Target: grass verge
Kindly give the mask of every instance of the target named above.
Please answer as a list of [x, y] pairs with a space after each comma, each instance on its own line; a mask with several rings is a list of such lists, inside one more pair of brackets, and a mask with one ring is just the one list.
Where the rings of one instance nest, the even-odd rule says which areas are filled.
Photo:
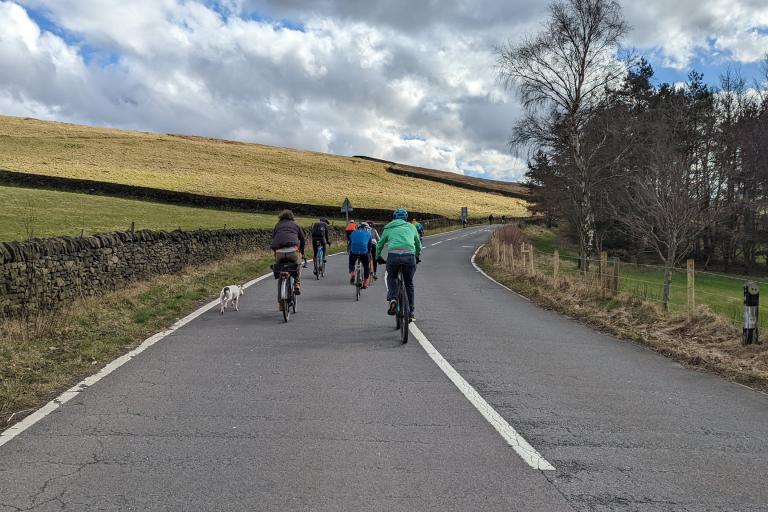
[[539, 273], [533, 276], [522, 270], [500, 262], [491, 241], [478, 255], [477, 263], [493, 278], [546, 308], [573, 316], [604, 332], [648, 346], [658, 352], [688, 366], [707, 370], [759, 390], [768, 391], [768, 344], [747, 346], [741, 346], [741, 330], [727, 319], [715, 313], [706, 305], [700, 305], [690, 321], [686, 315], [673, 312], [665, 313], [657, 305], [625, 293], [604, 297], [593, 288], [564, 276], [556, 287], [551, 277]]
[[[761, 287], [768, 286], [764, 278], [705, 272], [697, 270], [695, 274], [695, 285], [696, 303], [705, 305], [715, 313], [729, 320], [735, 325], [740, 325], [743, 320], [743, 286], [746, 281], [756, 280]], [[555, 229], [531, 225], [523, 229], [525, 236], [540, 254], [539, 258], [543, 270], [552, 273], [549, 261], [555, 249], [560, 251], [560, 271], [565, 274], [575, 275], [579, 274], [578, 263], [578, 252], [575, 246], [564, 241], [564, 237]], [[623, 292], [649, 302], [661, 303], [664, 271], [660, 266], [619, 262], [620, 285]], [[687, 312], [687, 276], [685, 268], [673, 271], [669, 307], [672, 312], [681, 314]], [[762, 301], [760, 305], [759, 326], [762, 330], [768, 330], [768, 301]], [[591, 259], [591, 264], [595, 269], [599, 268], [599, 262]]]
[[26, 320], [0, 321], [0, 430], [8, 427], [67, 388], [129, 350], [151, 335], [170, 326], [174, 321], [216, 295], [223, 285], [247, 280], [267, 272], [272, 261], [271, 253], [261, 251], [238, 255], [216, 263], [185, 268], [182, 272], [135, 283], [121, 290], [98, 297], [79, 300], [64, 310]]

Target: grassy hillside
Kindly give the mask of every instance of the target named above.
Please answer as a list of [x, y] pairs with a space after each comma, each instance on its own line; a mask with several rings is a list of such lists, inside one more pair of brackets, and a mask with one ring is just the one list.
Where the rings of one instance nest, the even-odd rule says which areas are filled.
[[438, 170], [399, 164], [395, 164], [388, 169], [392, 173], [443, 183], [454, 185], [458, 187], [500, 194], [512, 197], [526, 199], [529, 195], [529, 189], [525, 186], [518, 183], [484, 179]]
[[489, 214], [526, 215], [526, 203], [521, 200], [387, 173], [387, 164], [312, 152], [188, 136], [177, 136], [115, 130], [0, 116], [0, 168], [17, 171], [151, 187], [223, 197], [280, 200], [307, 204], [339, 205], [347, 195], [356, 207], [393, 208], [398, 206], [456, 217], [461, 206], [469, 206], [471, 216], [484, 216]]
[[[0, 186], [0, 241], [27, 239], [30, 232], [36, 237], [44, 237], [65, 235], [77, 236], [83, 229], [86, 235], [96, 233], [128, 229], [132, 221], [137, 229], [173, 230], [179, 227], [183, 229], [221, 229], [225, 224], [229, 228], [248, 228], [271, 227], [276, 223], [276, 215], [233, 212], [159, 204], [140, 201], [74, 193]], [[313, 219], [299, 218], [300, 224], [309, 225]]]

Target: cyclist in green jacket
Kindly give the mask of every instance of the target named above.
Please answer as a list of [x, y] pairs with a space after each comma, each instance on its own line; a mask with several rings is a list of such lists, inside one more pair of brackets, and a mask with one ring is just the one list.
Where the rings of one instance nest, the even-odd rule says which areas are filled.
[[[414, 300], [414, 285], [413, 280], [417, 265], [420, 261], [420, 256], [422, 248], [420, 238], [415, 226], [408, 222], [408, 212], [403, 209], [399, 209], [394, 212], [392, 221], [385, 226], [376, 249], [376, 258], [381, 264], [386, 263], [387, 275], [387, 288], [388, 314], [393, 316], [396, 312], [396, 281], [398, 273], [402, 268], [404, 282], [410, 305], [410, 312], [411, 320], [414, 320], [415, 305]], [[388, 257], [385, 262], [381, 257], [384, 245], [388, 245]]]

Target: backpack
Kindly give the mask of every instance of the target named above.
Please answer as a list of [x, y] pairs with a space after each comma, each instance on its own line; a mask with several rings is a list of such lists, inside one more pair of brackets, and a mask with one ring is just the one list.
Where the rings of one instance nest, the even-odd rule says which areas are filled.
[[312, 225], [311, 234], [313, 238], [324, 238], [327, 230], [327, 226], [322, 222], [318, 222]]

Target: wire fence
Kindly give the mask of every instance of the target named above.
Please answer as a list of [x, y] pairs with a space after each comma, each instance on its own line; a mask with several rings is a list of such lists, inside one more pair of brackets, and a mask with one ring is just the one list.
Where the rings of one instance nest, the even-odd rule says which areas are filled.
[[[643, 263], [624, 262], [616, 258], [608, 258], [604, 252], [598, 258], [592, 257], [583, 260], [579, 257], [560, 253], [556, 250], [545, 252], [537, 250], [521, 236], [508, 233], [492, 237], [485, 250], [485, 254], [501, 265], [514, 272], [545, 278], [555, 286], [564, 280], [581, 286], [585, 286], [606, 299], [627, 296], [659, 304], [674, 313], [693, 313], [700, 304], [706, 305], [714, 312], [737, 324], [744, 324], [744, 287], [747, 282], [768, 286], [768, 282], [744, 276], [732, 275], [696, 270], [693, 261], [689, 260], [685, 268], [678, 267], [667, 269], [663, 266]], [[768, 328], [768, 303], [762, 303], [758, 309], [758, 328]], [[664, 290], [664, 275], [668, 269], [671, 277], [666, 300]]]

